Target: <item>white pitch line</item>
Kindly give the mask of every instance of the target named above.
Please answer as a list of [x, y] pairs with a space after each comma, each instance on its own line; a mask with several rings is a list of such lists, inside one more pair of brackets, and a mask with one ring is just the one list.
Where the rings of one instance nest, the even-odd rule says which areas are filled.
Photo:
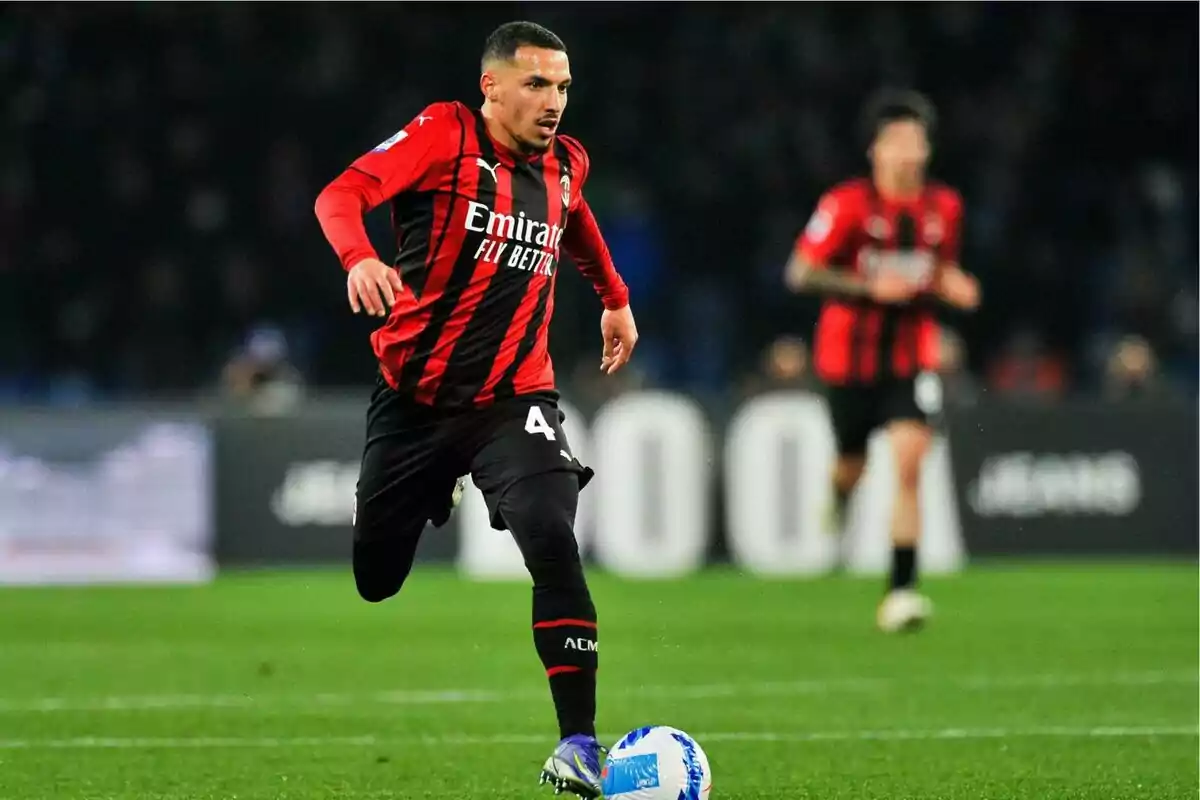
[[[996, 691], [1016, 689], [1060, 689], [1074, 687], [1129, 687], [1196, 684], [1200, 676], [1197, 672], [1171, 671], [1149, 671], [1126, 673], [993, 675], [823, 679], [785, 681], [684, 685], [654, 685], [605, 688], [606, 696], [652, 699], [697, 699], [767, 697], [835, 693], [876, 693], [914, 685], [934, 685], [966, 691]], [[44, 697], [0, 699], [0, 714], [108, 711], [113, 712], [194, 709], [285, 708], [310, 708], [339, 706], [484, 704], [545, 698], [544, 687], [504, 691], [478, 689], [402, 690], [362, 693], [264, 694], [174, 694], [86, 697]]]
[[1098, 738], [1109, 737], [1120, 738], [1170, 736], [1200, 736], [1200, 726], [1186, 726], [1105, 726], [1087, 727], [1053, 726], [1022, 728], [955, 728], [920, 730], [892, 729], [849, 731], [801, 732], [738, 732], [709, 734], [705, 739], [711, 741], [754, 742], [799, 742], [884, 740], [939, 740], [1054, 737], [1067, 738]]
[[[506, 733], [486, 736], [450, 735], [411, 737], [343, 736], [313, 737], [83, 737], [60, 739], [0, 739], [0, 750], [86, 749], [210, 749], [233, 748], [353, 747], [524, 745], [551, 744], [556, 740], [547, 735]], [[1200, 735], [1198, 726], [1160, 726], [1128, 726], [992, 728], [895, 729], [827, 731], [706, 732], [694, 736], [700, 742], [785, 743], [813, 743], [833, 741], [908, 741], [1037, 738], [1041, 737], [1082, 738], [1190, 737]], [[616, 740], [622, 734], [605, 734], [600, 737], [605, 740]]]

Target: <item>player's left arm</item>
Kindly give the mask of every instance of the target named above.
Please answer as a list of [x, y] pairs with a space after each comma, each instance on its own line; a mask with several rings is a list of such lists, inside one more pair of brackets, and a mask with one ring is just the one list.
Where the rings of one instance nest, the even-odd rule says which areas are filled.
[[562, 137], [571, 155], [573, 173], [578, 179], [572, 196], [568, 198], [568, 217], [562, 243], [563, 248], [576, 264], [581, 273], [591, 281], [605, 308], [601, 320], [603, 347], [601, 369], [611, 375], [629, 361], [638, 338], [636, 326], [629, 304], [629, 290], [617, 270], [594, 215], [582, 194], [590, 164], [585, 150], [573, 139]]
[[946, 187], [941, 192], [938, 205], [943, 221], [943, 239], [938, 251], [939, 264], [933, 289], [935, 295], [950, 305], [963, 310], [973, 310], [979, 306], [981, 292], [977, 278], [962, 268], [960, 261], [961, 237], [963, 221], [963, 203], [960, 193]]

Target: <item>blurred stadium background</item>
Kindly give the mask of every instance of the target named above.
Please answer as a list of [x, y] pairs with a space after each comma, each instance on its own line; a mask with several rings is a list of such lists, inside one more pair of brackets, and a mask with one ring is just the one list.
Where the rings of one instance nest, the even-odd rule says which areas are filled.
[[[478, 55], [488, 31], [507, 19], [533, 18], [566, 40], [576, 81], [563, 128], [588, 146], [594, 167], [587, 193], [631, 292], [642, 337], [632, 370], [614, 380], [598, 375], [598, 301], [565, 269], [550, 337], [576, 450], [600, 472], [580, 520], [605, 632], [600, 725], [611, 735], [653, 720], [695, 732], [713, 760], [717, 797], [1195, 798], [1197, 738], [1197, 6], [1193, 3], [689, 4], [13, 4], [0, 9], [0, 64], [6, 125], [0, 168], [0, 583], [27, 586], [0, 589], [0, 798], [524, 797], [551, 735], [552, 712], [526, 632], [527, 598], [512, 545], [483, 526], [474, 497], [422, 546], [426, 567], [398, 599], [377, 608], [357, 602], [345, 564], [365, 402], [374, 370], [368, 321], [346, 313], [343, 275], [311, 212], [317, 192], [348, 163], [437, 99], [477, 100]], [[861, 99], [879, 85], [915, 86], [929, 94], [941, 113], [933, 173], [961, 189], [967, 205], [963, 264], [983, 282], [981, 313], [948, 319], [939, 444], [925, 470], [926, 570], [940, 619], [922, 637], [886, 642], [869, 630], [883, 566], [890, 472], [877, 452], [845, 543], [847, 576], [819, 520], [832, 442], [807, 355], [817, 304], [784, 292], [781, 267], [823, 189], [865, 168], [852, 134]], [[381, 253], [391, 253], [385, 210], [367, 223]]]

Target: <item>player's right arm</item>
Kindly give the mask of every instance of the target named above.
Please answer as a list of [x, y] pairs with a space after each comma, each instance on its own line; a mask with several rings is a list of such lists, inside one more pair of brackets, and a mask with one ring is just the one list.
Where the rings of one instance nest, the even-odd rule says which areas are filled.
[[324, 234], [346, 271], [348, 300], [355, 314], [363, 310], [374, 316], [385, 316], [403, 289], [398, 272], [381, 261], [369, 240], [363, 220], [365, 214], [401, 192], [421, 189], [437, 179], [439, 167], [445, 159], [459, 124], [455, 103], [439, 103], [430, 106], [397, 133], [354, 161], [348, 168], [321, 191], [316, 201], [315, 212]]
[[846, 190], [834, 190], [823, 196], [795, 246], [785, 269], [785, 283], [793, 292], [817, 294], [848, 299], [868, 299], [883, 303], [899, 303], [908, 301], [914, 293], [903, 278], [884, 273], [869, 281], [849, 267], [831, 264], [831, 259], [844, 252], [857, 223], [853, 199]]

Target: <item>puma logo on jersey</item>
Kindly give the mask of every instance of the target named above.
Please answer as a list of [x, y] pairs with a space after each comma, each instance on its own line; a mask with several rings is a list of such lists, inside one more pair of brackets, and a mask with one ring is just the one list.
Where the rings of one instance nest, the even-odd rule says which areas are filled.
[[500, 164], [490, 165], [482, 158], [477, 158], [476, 161], [478, 166], [490, 173], [494, 182], [498, 182], [497, 170]]

